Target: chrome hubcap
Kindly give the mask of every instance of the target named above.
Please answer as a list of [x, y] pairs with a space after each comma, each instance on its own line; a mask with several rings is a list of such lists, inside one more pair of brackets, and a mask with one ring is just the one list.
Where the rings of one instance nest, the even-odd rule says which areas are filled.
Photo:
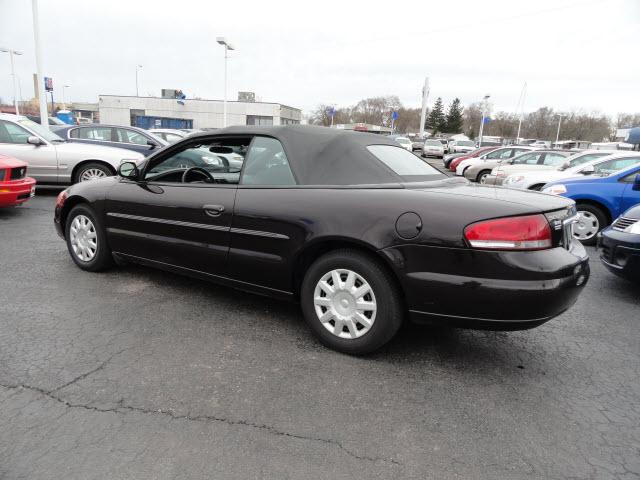
[[574, 237], [580, 240], [588, 240], [597, 234], [599, 230], [599, 222], [597, 218], [593, 213], [585, 211], [578, 211], [578, 221], [573, 224], [573, 233]]
[[486, 180], [486, 178], [488, 175], [488, 173], [485, 173], [480, 176], [480, 180], [479, 183], [484, 184], [485, 184]]
[[95, 180], [106, 177], [107, 176], [103, 170], [96, 168], [90, 168], [85, 170], [80, 177], [80, 182]]
[[336, 269], [325, 274], [317, 283], [314, 293], [314, 301], [315, 311], [318, 319], [327, 330], [340, 338], [351, 339], [359, 338], [369, 332], [375, 320], [377, 309], [376, 299], [373, 290], [368, 282], [360, 275], [350, 270], [344, 269]]
[[95, 256], [97, 249], [97, 236], [95, 227], [89, 218], [83, 215], [78, 215], [73, 220], [70, 227], [69, 236], [72, 249], [76, 257], [83, 262], [91, 261]]

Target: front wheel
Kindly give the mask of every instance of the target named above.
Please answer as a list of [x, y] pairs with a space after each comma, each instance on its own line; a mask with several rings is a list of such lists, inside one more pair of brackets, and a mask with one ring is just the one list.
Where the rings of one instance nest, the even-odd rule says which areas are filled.
[[479, 183], [484, 184], [487, 176], [490, 175], [491, 171], [489, 170], [483, 170], [477, 175], [476, 179], [477, 183]]
[[601, 208], [588, 204], [577, 204], [578, 221], [573, 224], [573, 236], [585, 245], [593, 245], [596, 243], [597, 233], [608, 224], [606, 215]]
[[110, 249], [107, 244], [105, 232], [92, 209], [88, 205], [80, 204], [74, 207], [67, 216], [65, 232], [65, 236], [68, 250], [75, 264], [82, 269], [88, 271], [100, 271], [110, 266], [113, 262]]
[[109, 168], [103, 164], [96, 162], [90, 162], [81, 166], [76, 173], [74, 181], [77, 183], [104, 178], [109, 176], [113, 176], [113, 174]]
[[345, 249], [329, 253], [316, 260], [307, 271], [302, 284], [301, 293], [301, 304], [305, 320], [313, 332], [325, 346], [347, 354], [360, 355], [372, 352], [391, 340], [401, 326], [403, 318], [402, 302], [394, 279], [376, 260], [358, 251]]

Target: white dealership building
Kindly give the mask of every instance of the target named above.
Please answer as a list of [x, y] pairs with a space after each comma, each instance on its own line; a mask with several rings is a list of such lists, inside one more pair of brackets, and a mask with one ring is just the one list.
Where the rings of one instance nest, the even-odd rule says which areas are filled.
[[[224, 124], [223, 118], [224, 106], [222, 100], [186, 99], [162, 97], [149, 97], [100, 95], [98, 104], [100, 123], [127, 126], [138, 126], [144, 128], [189, 128], [198, 129], [223, 128]], [[240, 95], [241, 101], [227, 101], [227, 125], [277, 125], [300, 124], [302, 110], [277, 103], [253, 101], [254, 95]]]

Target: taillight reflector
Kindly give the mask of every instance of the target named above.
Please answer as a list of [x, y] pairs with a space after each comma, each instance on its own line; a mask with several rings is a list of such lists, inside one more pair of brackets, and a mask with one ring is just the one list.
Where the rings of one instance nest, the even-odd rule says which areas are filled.
[[67, 190], [63, 190], [63, 191], [59, 193], [57, 197], [55, 206], [58, 208], [61, 208], [66, 200], [68, 196], [68, 194]]
[[474, 223], [466, 227], [464, 231], [464, 236], [472, 247], [481, 249], [502, 250], [533, 250], [549, 248], [553, 245], [550, 225], [543, 214], [525, 216], [501, 218]]

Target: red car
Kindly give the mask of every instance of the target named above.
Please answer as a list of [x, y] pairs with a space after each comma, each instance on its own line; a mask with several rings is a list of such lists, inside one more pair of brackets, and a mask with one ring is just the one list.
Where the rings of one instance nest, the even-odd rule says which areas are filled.
[[35, 193], [35, 187], [36, 183], [35, 179], [26, 176], [27, 164], [20, 160], [0, 154], [0, 207], [11, 207], [19, 205], [30, 199]]
[[464, 160], [477, 157], [483, 154], [494, 150], [499, 148], [495, 146], [491, 146], [487, 147], [478, 148], [472, 152], [466, 155], [453, 159], [449, 165], [450, 170], [455, 172], [458, 165]]

